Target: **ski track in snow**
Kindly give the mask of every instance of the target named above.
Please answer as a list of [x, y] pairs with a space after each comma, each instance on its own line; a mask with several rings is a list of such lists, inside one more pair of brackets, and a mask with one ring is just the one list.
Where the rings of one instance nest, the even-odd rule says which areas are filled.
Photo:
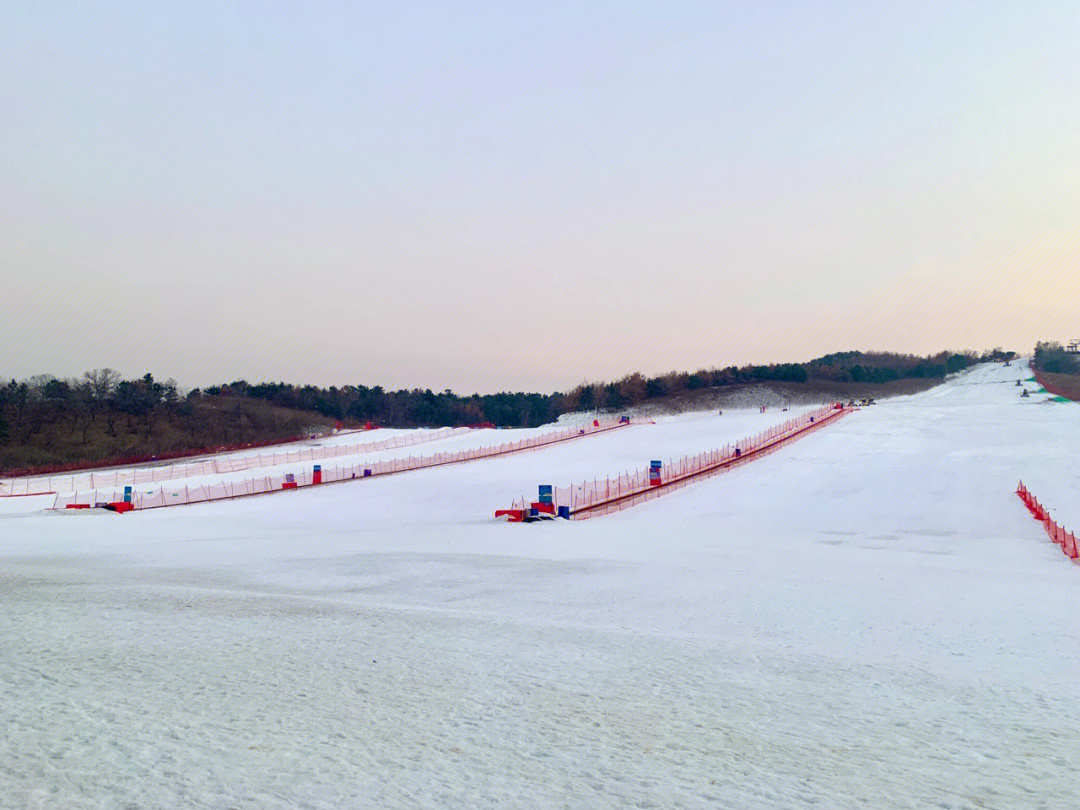
[[1077, 806], [1074, 751], [1080, 750], [1078, 567], [1066, 560], [1012, 492], [1021, 477], [1064, 525], [1080, 530], [1080, 470], [1068, 451], [1080, 437], [1080, 408], [1016, 396], [1025, 368], [983, 365], [925, 393], [882, 402], [753, 463], [614, 516], [519, 527], [490, 521], [491, 512], [544, 482], [562, 485], [721, 445], [791, 416], [778, 411], [686, 415], [520, 455], [269, 497], [128, 514], [42, 512], [37, 498], [9, 499], [0, 518], [0, 807], [81, 808], [603, 807], [1058, 808]]

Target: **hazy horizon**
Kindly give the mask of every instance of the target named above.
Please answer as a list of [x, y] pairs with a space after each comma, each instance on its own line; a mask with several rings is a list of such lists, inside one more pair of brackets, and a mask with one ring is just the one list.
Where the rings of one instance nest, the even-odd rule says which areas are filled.
[[64, 377], [108, 365], [131, 377], [148, 372], [194, 387], [238, 379], [457, 391], [566, 390], [582, 382], [736, 364], [800, 361], [850, 349], [915, 353], [1000, 347], [1027, 353], [1037, 340], [1080, 338], [1080, 6], [1070, 3], [925, 3], [883, 7], [855, 4], [496, 4], [143, 5], [5, 7], [0, 13], [0, 376], [49, 373]]
[[[241, 380], [253, 385], [263, 383], [282, 383], [296, 386], [313, 385], [320, 387], [340, 387], [362, 385], [369, 387], [379, 386], [386, 390], [402, 390], [429, 389], [440, 393], [447, 389], [420, 383], [397, 386], [386, 385], [376, 380], [348, 380], [319, 383], [304, 379], [254, 378], [242, 376], [193, 382], [162, 375], [151, 368], [135, 372], [128, 373], [107, 364], [96, 368], [107, 368], [120, 372], [123, 379], [136, 379], [150, 372], [159, 383], [174, 379], [181, 391], [225, 385]], [[656, 377], [671, 373], [693, 373], [699, 371], [737, 367], [790, 363], [798, 364], [817, 359], [823, 355], [817, 355], [811, 358], [795, 358], [758, 362], [735, 362], [723, 364], [712, 364], [691, 368], [674, 368], [648, 372], [640, 369], [631, 369], [608, 378], [583, 379], [562, 387], [531, 389], [495, 388], [488, 390], [451, 389], [456, 395], [489, 394], [502, 392], [551, 393], [565, 393], [583, 384], [604, 384], [618, 381], [628, 376], [639, 373], [647, 377]], [[885, 349], [866, 350], [866, 354], [879, 353], [889, 353], [901, 355], [931, 356], [944, 352], [954, 351], [960, 353], [972, 350], [979, 354], [997, 348], [1009, 351], [1010, 347], [987, 347], [977, 349], [944, 349], [936, 352], [922, 353], [893, 352]], [[21, 379], [30, 379], [44, 377], [55, 377], [61, 379], [82, 379], [82, 372], [60, 375], [45, 369], [32, 374], [23, 375]], [[0, 375], [0, 385], [13, 377]], [[1024, 356], [1030, 352], [1020, 351], [1017, 355]], [[836, 352], [851, 351], [842, 349]], [[88, 371], [96, 369], [82, 369]]]

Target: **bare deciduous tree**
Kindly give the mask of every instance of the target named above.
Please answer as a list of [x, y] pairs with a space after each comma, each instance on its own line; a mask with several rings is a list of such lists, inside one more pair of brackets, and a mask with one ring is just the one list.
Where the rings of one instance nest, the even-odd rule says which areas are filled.
[[84, 372], [83, 377], [89, 386], [92, 397], [99, 403], [105, 402], [122, 378], [119, 372], [108, 367]]

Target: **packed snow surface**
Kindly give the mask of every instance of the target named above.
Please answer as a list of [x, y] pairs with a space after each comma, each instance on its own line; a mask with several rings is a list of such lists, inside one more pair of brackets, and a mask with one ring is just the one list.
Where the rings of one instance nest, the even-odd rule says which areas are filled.
[[1076, 752], [1080, 750], [1080, 567], [1066, 560], [1012, 493], [1020, 477], [1067, 527], [1080, 529], [1080, 407], [1018, 396], [1026, 367], [981, 365], [924, 394], [881, 402], [747, 466], [610, 517], [524, 526], [493, 522], [491, 513], [542, 483], [563, 485], [722, 445], [790, 417], [780, 411], [685, 415], [518, 455], [250, 499], [126, 514], [40, 512], [52, 499], [0, 499], [0, 807], [53, 808], [201, 807], [318, 808], [405, 807], [1067, 808], [1077, 806]]

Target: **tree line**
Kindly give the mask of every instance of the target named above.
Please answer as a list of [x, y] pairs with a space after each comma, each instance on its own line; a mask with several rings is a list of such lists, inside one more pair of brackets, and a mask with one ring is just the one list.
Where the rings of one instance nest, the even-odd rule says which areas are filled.
[[67, 465], [181, 453], [195, 449], [208, 449], [294, 437], [333, 427], [333, 422], [308, 411], [299, 411], [238, 397], [214, 397], [182, 391], [174, 380], [159, 382], [150, 374], [129, 380], [110, 368], [87, 371], [80, 378], [60, 379], [47, 374], [0, 384], [0, 470], [8, 475], [57, 468]]
[[1080, 356], [1069, 352], [1058, 342], [1040, 342], [1036, 344], [1032, 359], [1032, 364], [1036, 369], [1049, 373], [1080, 374]]
[[711, 388], [769, 382], [805, 384], [818, 380], [879, 384], [907, 378], [941, 378], [982, 360], [1013, 358], [1014, 353], [996, 349], [981, 354], [944, 352], [927, 357], [889, 353], [844, 352], [827, 355], [808, 362], [705, 369], [693, 373], [677, 372], [651, 377], [636, 372], [609, 383], [584, 383], [567, 392], [543, 393], [504, 392], [493, 394], [458, 395], [449, 389], [437, 394], [429, 389], [386, 391], [380, 386], [351, 385], [323, 388], [282, 383], [252, 383], [242, 380], [191, 392], [203, 396], [236, 396], [257, 399], [285, 407], [312, 411], [340, 421], [371, 422], [402, 427], [483, 424], [511, 427], [533, 427], [552, 422], [562, 414], [581, 411], [616, 411], [671, 395]]
[[725, 387], [774, 382], [806, 386], [818, 381], [881, 384], [907, 378], [940, 378], [980, 361], [1009, 359], [1015, 354], [996, 349], [981, 354], [945, 352], [925, 357], [890, 353], [838, 352], [802, 363], [732, 366], [650, 376], [634, 373], [612, 382], [582, 384], [569, 391], [549, 393], [511, 392], [459, 395], [448, 389], [438, 394], [429, 389], [385, 390], [382, 386], [352, 385], [321, 387], [280, 382], [250, 383], [244, 380], [185, 391], [174, 380], [158, 381], [150, 373], [128, 380], [110, 367], [88, 371], [78, 378], [60, 379], [46, 374], [0, 385], [0, 469], [112, 458], [132, 452], [165, 453], [187, 448], [287, 438], [342, 423], [355, 426], [367, 423], [397, 427], [477, 425], [533, 427], [549, 423], [568, 412], [617, 411], [673, 395]]

